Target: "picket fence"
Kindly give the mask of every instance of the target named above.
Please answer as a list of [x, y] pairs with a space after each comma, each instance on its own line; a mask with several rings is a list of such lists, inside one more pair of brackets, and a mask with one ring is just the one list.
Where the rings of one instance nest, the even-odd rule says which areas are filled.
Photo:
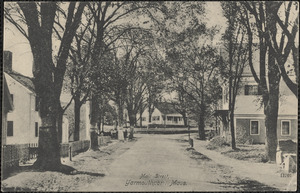
[[[2, 148], [2, 158], [1, 160], [2, 174], [9, 173], [9, 171], [19, 166], [20, 163], [26, 163], [28, 160], [33, 159], [37, 157], [38, 148], [38, 144], [36, 143], [34, 144], [25, 144], [3, 145]], [[83, 141], [78, 141], [60, 144], [60, 151], [61, 157], [65, 157], [69, 156], [69, 151], [71, 150], [72, 155], [75, 155], [81, 152], [85, 151], [89, 149], [90, 141], [88, 140], [81, 140]]]

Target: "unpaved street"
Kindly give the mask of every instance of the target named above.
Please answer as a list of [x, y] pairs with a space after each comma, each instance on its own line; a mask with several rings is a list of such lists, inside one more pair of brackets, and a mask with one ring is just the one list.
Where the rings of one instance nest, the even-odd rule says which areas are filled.
[[197, 152], [187, 151], [188, 145], [186, 138], [181, 135], [138, 135], [138, 140], [133, 146], [114, 161], [110, 166], [105, 177], [104, 177], [78, 190], [85, 191], [172, 191], [220, 191], [253, 190], [273, 190], [257, 182], [241, 178], [233, 175], [230, 169], [215, 163]]
[[135, 134], [135, 141], [125, 142], [115, 141], [107, 147], [101, 147], [99, 151], [88, 151], [75, 156], [70, 162], [67, 158], [63, 159], [63, 163], [77, 169], [73, 174], [64, 174], [57, 172], [39, 172], [30, 170], [15, 174], [3, 181], [1, 186], [4, 191], [88, 191], [192, 191], [271, 191], [275, 189], [253, 180], [243, 177], [243, 174], [238, 174], [230, 167], [218, 164], [204, 155], [189, 147], [187, 135], [161, 135]]

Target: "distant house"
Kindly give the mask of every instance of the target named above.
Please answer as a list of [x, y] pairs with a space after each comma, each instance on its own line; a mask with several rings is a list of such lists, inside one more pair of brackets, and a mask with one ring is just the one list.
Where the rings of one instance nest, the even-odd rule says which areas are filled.
[[[247, 138], [252, 139], [253, 143], [265, 143], [266, 134], [265, 123], [265, 117], [264, 113], [261, 93], [257, 84], [251, 74], [244, 74], [241, 80], [242, 84], [236, 99], [236, 106], [234, 115], [235, 133], [237, 141], [242, 141]], [[289, 139], [297, 141], [297, 132], [298, 100], [288, 88], [284, 81], [281, 80], [280, 85], [280, 93], [277, 126], [277, 136], [278, 140], [285, 140]], [[226, 136], [226, 133], [229, 134], [228, 112], [228, 88], [225, 84], [223, 87], [223, 95], [222, 100], [218, 106], [217, 110], [215, 112], [218, 118], [218, 129], [221, 135]]]
[[3, 94], [2, 112], [2, 146], [5, 145], [6, 145], [7, 131], [7, 115], [9, 111], [10, 113], [13, 109], [14, 108], [13, 105], [10, 92], [9, 91], [9, 90], [6, 79], [7, 78], [3, 77]]
[[[90, 133], [89, 135], [90, 129], [90, 123], [89, 118], [90, 110], [89, 103], [88, 101], [82, 105], [80, 109], [80, 123], [79, 140], [90, 140]], [[73, 130], [74, 132], [74, 102], [72, 102], [69, 107], [65, 110], [64, 114], [63, 125], [67, 129], [63, 130], [62, 136], [63, 134], [63, 141], [64, 143], [67, 139], [69, 141], [73, 141], [74, 139]], [[61, 102], [62, 106], [66, 106], [70, 100], [71, 96], [67, 94], [63, 94], [61, 97]]]
[[[173, 104], [165, 102], [161, 102], [156, 104], [153, 112], [151, 118], [151, 124], [156, 124], [166, 126], [184, 126], [184, 122], [183, 117], [174, 107]], [[142, 115], [142, 124], [144, 125], [148, 125], [149, 121], [149, 113], [147, 107], [146, 109]]]

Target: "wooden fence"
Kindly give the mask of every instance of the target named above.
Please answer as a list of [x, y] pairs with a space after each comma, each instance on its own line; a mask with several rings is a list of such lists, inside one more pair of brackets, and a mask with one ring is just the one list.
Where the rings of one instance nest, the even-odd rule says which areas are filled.
[[60, 151], [61, 157], [65, 157], [69, 156], [69, 153], [71, 147], [71, 151], [72, 155], [75, 155], [81, 152], [87, 151], [88, 150], [90, 145], [90, 141], [88, 140], [84, 140], [82, 141], [78, 141], [66, 143], [61, 144], [60, 149]]
[[[19, 163], [24, 163], [29, 160], [37, 157], [38, 148], [38, 144], [36, 143], [34, 144], [22, 144], [6, 145], [2, 146], [2, 157], [1, 162], [2, 174], [9, 173], [10, 170], [19, 166]], [[69, 156], [69, 151], [71, 146], [71, 151], [73, 156], [81, 152], [88, 150], [90, 144], [90, 140], [82, 140], [84, 141], [79, 141], [61, 144], [60, 147], [60, 151], [61, 157], [65, 157]]]
[[103, 146], [107, 145], [107, 142], [108, 144], [111, 140], [111, 137], [109, 136], [98, 136], [98, 144], [99, 146]]

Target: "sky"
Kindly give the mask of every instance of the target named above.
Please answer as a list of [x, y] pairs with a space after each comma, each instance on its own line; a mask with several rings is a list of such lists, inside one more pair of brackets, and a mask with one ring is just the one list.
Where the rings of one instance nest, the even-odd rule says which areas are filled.
[[[13, 54], [13, 62], [12, 66], [13, 70], [28, 76], [32, 77], [32, 55], [30, 46], [27, 39], [11, 24], [4, 19], [4, 34], [3, 38], [4, 38], [3, 50], [10, 50]], [[225, 25], [226, 21], [222, 14], [222, 11], [219, 2], [207, 2], [206, 9], [207, 10], [206, 21], [209, 28], [215, 25], [220, 25], [220, 33], [216, 36], [215, 41], [219, 41], [220, 38], [225, 29]]]

